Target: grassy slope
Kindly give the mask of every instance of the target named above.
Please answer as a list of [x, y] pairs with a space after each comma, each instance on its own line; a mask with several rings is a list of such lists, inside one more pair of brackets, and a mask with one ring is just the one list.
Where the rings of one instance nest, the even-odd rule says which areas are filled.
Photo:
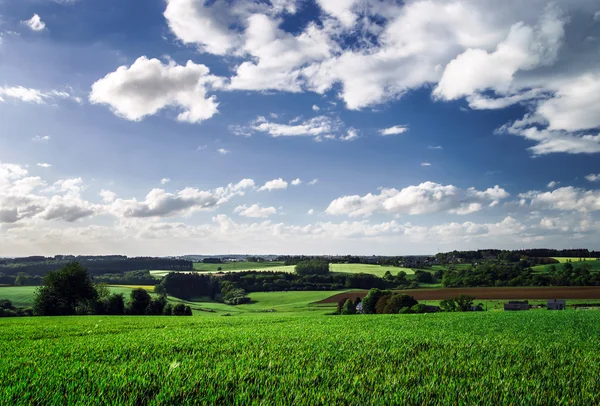
[[546, 312], [357, 316], [284, 316], [277, 314], [263, 314], [252, 317], [97, 317], [26, 318], [1, 320], [0, 351], [3, 360], [0, 364], [0, 398], [7, 404], [104, 404], [188, 404], [195, 403], [218, 404], [372, 404], [375, 398], [379, 404], [597, 404], [600, 400], [600, 382], [593, 372], [600, 362], [600, 312], [565, 312]]
[[256, 270], [270, 270], [284, 266], [284, 262], [230, 262], [222, 264], [214, 264], [194, 263], [194, 269], [198, 271], [213, 272], [218, 272], [218, 268], [220, 268], [224, 271]]
[[[590, 266], [592, 271], [593, 270], [597, 271], [600, 270], [600, 261], [596, 260], [584, 261], [575, 261], [575, 260], [571, 263], [574, 268], [578, 268], [586, 264]], [[538, 265], [531, 268], [535, 271], [544, 272], [548, 270], [551, 265]], [[560, 264], [553, 264], [558, 269], [562, 268]], [[562, 264], [566, 261], [561, 261]]]
[[[554, 257], [554, 259], [558, 260], [560, 263], [569, 262], [569, 261], [573, 263], [574, 264], [578, 262], [580, 262], [580, 258], [560, 257]], [[595, 261], [598, 259], [594, 257], [592, 258], [581, 258], [581, 261]]]

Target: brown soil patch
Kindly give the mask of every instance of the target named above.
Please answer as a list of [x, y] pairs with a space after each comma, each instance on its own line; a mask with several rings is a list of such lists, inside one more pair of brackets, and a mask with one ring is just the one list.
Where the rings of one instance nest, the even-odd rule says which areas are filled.
[[[462, 294], [469, 295], [481, 300], [548, 299], [600, 299], [600, 287], [517, 287], [507, 288], [504, 287], [500, 288], [458, 288], [424, 289], [398, 290], [393, 292], [408, 294], [418, 300], [440, 300], [447, 299], [458, 296]], [[316, 303], [338, 303], [341, 299], [345, 299], [349, 298], [353, 300], [358, 296], [362, 298], [367, 294], [368, 290], [361, 290], [350, 292], [337, 294]]]

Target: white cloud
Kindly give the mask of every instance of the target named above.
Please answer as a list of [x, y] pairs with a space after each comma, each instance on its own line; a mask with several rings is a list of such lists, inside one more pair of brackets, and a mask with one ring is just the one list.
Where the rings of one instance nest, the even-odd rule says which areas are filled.
[[167, 0], [167, 5], [164, 16], [172, 32], [185, 44], [196, 44], [201, 51], [219, 55], [224, 55], [239, 44], [239, 36], [229, 30], [229, 26], [236, 20], [230, 13], [229, 5], [223, 1], [217, 1], [211, 6], [206, 6], [204, 0]]
[[268, 191], [282, 189], [287, 189], [288, 185], [288, 182], [284, 181], [282, 178], [278, 178], [267, 182], [261, 187], [257, 190], [262, 191]]
[[226, 149], [222, 148], [220, 148], [217, 150], [219, 154], [224, 155], [225, 155], [229, 153], [230, 153], [230, 151]]
[[326, 116], [320, 116], [298, 123], [292, 121], [288, 124], [281, 124], [270, 122], [264, 117], [260, 116], [251, 124], [251, 128], [255, 131], [267, 133], [273, 137], [302, 136], [311, 136], [315, 137], [328, 135], [329, 133], [337, 131], [341, 125], [340, 123]]
[[518, 22], [512, 26], [505, 40], [498, 44], [494, 52], [489, 52], [483, 49], [470, 48], [458, 56], [447, 65], [433, 95], [446, 100], [453, 100], [479, 92], [491, 89], [503, 94], [509, 92], [514, 75], [520, 70], [530, 70], [539, 66], [552, 64], [556, 59], [564, 34], [564, 21], [556, 7], [548, 7], [542, 16], [538, 25], [534, 28]]
[[109, 190], [101, 190], [100, 195], [102, 199], [105, 203], [111, 203], [116, 200], [117, 196], [117, 194]]
[[[50, 100], [57, 99], [71, 99], [77, 101], [80, 99], [73, 96], [67, 92], [55, 90], [52, 90], [48, 92], [44, 92], [40, 90], [21, 86], [4, 87], [0, 86], [0, 103], [4, 101], [3, 97], [19, 100], [26, 103], [45, 104]], [[44, 136], [39, 140], [44, 140]]]
[[162, 178], [160, 181], [161, 184], [164, 185], [170, 182], [170, 179], [168, 178]]
[[37, 163], [38, 168], [39, 167], [45, 168], [49, 168], [53, 165], [46, 163]]
[[317, 0], [317, 2], [322, 9], [328, 14], [336, 18], [341, 22], [344, 27], [348, 28], [352, 27], [356, 20], [358, 16], [351, 10], [355, 5], [359, 3], [359, 0]]
[[360, 137], [358, 135], [358, 130], [354, 129], [355, 128], [351, 128], [347, 130], [347, 134], [344, 136], [340, 136], [339, 140], [340, 139], [342, 141], [352, 141]]
[[301, 183], [302, 185], [302, 180], [299, 178], [294, 179], [291, 183], [291, 185], [296, 186], [300, 185]]
[[200, 211], [211, 210], [229, 201], [233, 196], [242, 195], [244, 194], [245, 189], [254, 188], [254, 181], [250, 179], [245, 179], [236, 184], [230, 184], [226, 187], [218, 188], [214, 190], [206, 191], [191, 187], [187, 187], [175, 193], [169, 193], [162, 189], [153, 189], [148, 193], [143, 201], [137, 201], [135, 198], [126, 200], [122, 199], [118, 199], [114, 200], [109, 208], [109, 212], [119, 217], [131, 218], [164, 217], [179, 215], [189, 215], [195, 212]]
[[132, 121], [138, 121], [149, 115], [153, 115], [167, 107], [177, 107], [181, 112], [177, 115], [177, 120], [192, 123], [197, 123], [210, 118], [218, 112], [218, 104], [215, 96], [206, 97], [208, 88], [220, 86], [221, 79], [210, 74], [206, 66], [188, 61], [186, 65], [178, 65], [172, 61], [165, 65], [159, 59], [152, 59], [142, 56], [135, 61], [130, 67], [123, 66], [94, 83], [89, 98], [91, 103], [109, 105], [115, 114]]
[[438, 145], [436, 146], [430, 146], [432, 145], [428, 146], [428, 149], [435, 150], [442, 150], [443, 148], [443, 147]]
[[401, 125], [398, 125], [379, 130], [380, 134], [385, 136], [390, 135], [395, 135], [402, 134], [408, 131], [408, 127]]
[[432, 166], [431, 165], [431, 163], [427, 162], [423, 162], [422, 161], [421, 166], [426, 167]]
[[507, 192], [498, 186], [482, 191], [471, 188], [463, 190], [451, 185], [446, 186], [432, 182], [425, 182], [416, 186], [410, 186], [400, 190], [394, 189], [383, 189], [376, 195], [370, 193], [364, 196], [355, 195], [341, 197], [332, 201], [326, 210], [327, 215], [347, 215], [351, 217], [362, 216], [369, 216], [375, 213], [416, 215], [440, 212], [446, 212], [458, 214], [466, 214], [481, 210], [484, 202], [491, 207], [497, 205], [499, 201], [509, 196]]
[[314, 213], [314, 209], [309, 209], [307, 213], [309, 215], [313, 215]]
[[550, 192], [531, 191], [517, 195], [521, 198], [521, 205], [525, 205], [529, 204], [531, 208], [547, 210], [572, 211], [587, 212], [600, 211], [600, 190], [586, 190], [570, 186], [558, 188]]
[[32, 141], [41, 142], [46, 142], [50, 140], [51, 138], [51, 137], [47, 135], [43, 136], [37, 135], [32, 138]]
[[547, 188], [551, 188], [551, 189], [556, 187], [560, 182], [556, 181], [551, 181], [547, 184]]
[[38, 14], [33, 14], [33, 16], [28, 20], [22, 21], [22, 25], [23, 24], [29, 27], [32, 31], [36, 31], [37, 32], [42, 31], [46, 28], [46, 24], [43, 22]]
[[315, 111], [319, 111], [320, 109], [320, 107], [316, 105], [313, 104], [312, 106], [312, 110]]
[[308, 181], [308, 185], [316, 185], [319, 181], [319, 179], [314, 179], [309, 182]]
[[595, 182], [600, 181], [600, 174], [590, 174], [586, 176], [585, 175], [585, 179], [591, 182]]
[[234, 209], [234, 212], [241, 216], [253, 218], [266, 218], [277, 213], [277, 209], [274, 207], [262, 207], [258, 204], [254, 204], [250, 206], [243, 205], [239, 206]]
[[207, 145], [199, 145], [196, 150], [197, 151], [201, 151], [207, 148], [209, 146]]

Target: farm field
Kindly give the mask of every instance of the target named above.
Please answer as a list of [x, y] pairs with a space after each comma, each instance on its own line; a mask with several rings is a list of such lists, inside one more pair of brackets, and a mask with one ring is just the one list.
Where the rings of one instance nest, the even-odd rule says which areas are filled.
[[[589, 266], [591, 271], [596, 271], [600, 270], [600, 260], [590, 259], [592, 260], [581, 261], [577, 260], [576, 262], [575, 260], [571, 263], [574, 269], [581, 267], [585, 264]], [[532, 267], [533, 270], [539, 272], [544, 272], [548, 271], [552, 264], [548, 265], [539, 265]], [[553, 264], [557, 269], [561, 269], [562, 265], [567, 261], [561, 261], [561, 264]]]
[[327, 316], [262, 314], [251, 317], [204, 317], [105, 316], [38, 318], [14, 318], [0, 320], [0, 352], [4, 355], [0, 367], [0, 398], [7, 404], [232, 404], [290, 404], [299, 402], [305, 404], [372, 404], [374, 399], [383, 404], [520, 404], [598, 404], [600, 400], [600, 380], [592, 373], [600, 362], [600, 312], [561, 312], [485, 313], [456, 313], [419, 315]]
[[330, 272], [349, 273], [361, 273], [372, 274], [382, 278], [388, 269], [392, 274], [392, 275], [396, 276], [398, 272], [403, 271], [407, 274], [414, 274], [413, 270], [409, 268], [405, 268], [389, 266], [385, 266], [365, 264], [330, 264]]
[[[395, 291], [413, 296], [417, 301], [428, 300], [443, 300], [463, 294], [475, 297], [475, 301], [480, 300], [515, 300], [538, 299], [600, 299], [600, 287], [589, 287], [537, 287], [465, 288], [418, 289], [402, 290]], [[358, 296], [362, 298], [367, 294], [368, 290], [355, 290], [344, 293], [337, 293], [318, 303], [336, 303], [343, 298], [350, 298], [353, 300]]]
[[584, 258], [558, 257], [552, 257], [557, 260], [561, 263], [569, 262], [578, 263], [576, 262], [591, 261], [596, 261], [599, 259], [595, 257], [589, 258]]

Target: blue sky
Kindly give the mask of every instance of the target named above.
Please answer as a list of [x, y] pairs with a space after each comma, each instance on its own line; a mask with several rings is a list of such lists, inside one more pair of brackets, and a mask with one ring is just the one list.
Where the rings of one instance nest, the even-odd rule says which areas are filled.
[[0, 256], [71, 253], [80, 254], [176, 255], [188, 253], [424, 254], [455, 249], [542, 247], [598, 247], [600, 223], [600, 4], [592, 0], [559, 1], [417, 0], [413, 1], [337, 0], [206, 1], [198, 0], [0, 0]]

